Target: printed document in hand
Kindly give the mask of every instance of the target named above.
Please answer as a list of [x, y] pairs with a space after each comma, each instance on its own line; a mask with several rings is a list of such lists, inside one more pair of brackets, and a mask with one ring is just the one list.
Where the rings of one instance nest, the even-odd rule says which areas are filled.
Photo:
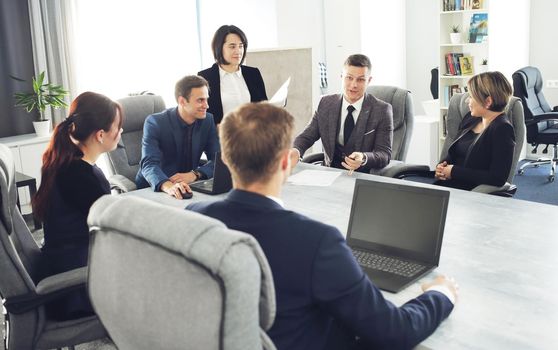
[[318, 186], [330, 186], [341, 173], [342, 172], [333, 171], [311, 170], [304, 170], [296, 174], [292, 175], [288, 178], [287, 182], [295, 185]]
[[281, 86], [268, 102], [276, 106], [281, 107], [285, 107], [287, 103], [288, 89], [290, 83], [291, 77], [289, 77]]

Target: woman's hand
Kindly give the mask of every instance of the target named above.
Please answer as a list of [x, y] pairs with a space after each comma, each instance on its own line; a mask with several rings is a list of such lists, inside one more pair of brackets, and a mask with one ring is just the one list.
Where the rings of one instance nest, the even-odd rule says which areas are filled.
[[453, 166], [454, 165], [450, 165], [445, 161], [441, 163], [439, 163], [436, 167], [435, 174], [435, 178], [439, 180], [447, 180], [451, 179], [451, 173]]

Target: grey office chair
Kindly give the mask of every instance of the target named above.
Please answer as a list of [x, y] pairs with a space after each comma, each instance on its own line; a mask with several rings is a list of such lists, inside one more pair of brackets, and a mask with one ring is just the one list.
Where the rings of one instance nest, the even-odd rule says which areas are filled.
[[122, 106], [124, 117], [122, 137], [116, 149], [107, 154], [110, 167], [110, 171], [114, 174], [109, 179], [112, 188], [116, 189], [120, 192], [128, 192], [136, 189], [135, 180], [136, 175], [139, 169], [139, 164], [141, 160], [141, 146], [143, 134], [143, 128], [145, 119], [151, 114], [159, 112], [165, 109], [165, 105], [161, 96], [153, 95], [139, 95], [122, 98], [118, 101]]
[[[505, 111], [510, 121], [514, 127], [516, 145], [514, 151], [511, 170], [508, 176], [507, 183], [500, 187], [488, 185], [479, 185], [471, 191], [510, 197], [514, 195], [517, 189], [512, 183], [515, 175], [515, 170], [522, 152], [525, 136], [525, 127], [523, 107], [519, 98], [515, 97], [511, 97], [506, 107]], [[452, 96], [449, 104], [447, 118], [447, 134], [443, 146], [440, 159], [445, 158], [451, 145], [458, 135], [459, 126], [463, 118], [469, 111], [467, 99], [469, 95], [466, 93], [457, 93]], [[434, 172], [425, 165], [410, 165], [404, 164], [396, 167], [393, 172], [393, 177], [402, 178], [414, 176], [434, 178]]]
[[[405, 161], [407, 155], [412, 133], [414, 121], [412, 98], [410, 91], [396, 87], [390, 86], [369, 86], [366, 91], [379, 99], [391, 104], [393, 109], [393, 115], [394, 129], [392, 149], [392, 159], [388, 165], [381, 169], [372, 169], [370, 173], [378, 175], [391, 176], [391, 169], [394, 165], [399, 164]], [[302, 161], [307, 163], [318, 164], [322, 165], [324, 158], [323, 153], [315, 153], [304, 157]]]
[[49, 318], [45, 311], [45, 304], [55, 299], [64, 297], [64, 293], [73, 291], [78, 288], [84, 288], [86, 280], [86, 268], [80, 268], [41, 279], [40, 266], [40, 251], [16, 206], [15, 170], [11, 151], [4, 145], [0, 143], [0, 195], [1, 199], [0, 218], [0, 294], [4, 302], [5, 345], [6, 349], [46, 349], [59, 348], [96, 340], [106, 336], [105, 330], [96, 315], [67, 321], [56, 321]]
[[546, 154], [550, 145], [553, 145], [553, 153], [551, 158], [540, 158], [535, 161], [531, 161], [522, 165], [518, 172], [520, 175], [524, 173], [525, 168], [547, 164], [551, 164], [548, 181], [553, 182], [555, 178], [555, 170], [558, 159], [558, 106], [555, 106], [551, 109], [542, 92], [543, 82], [542, 75], [538, 68], [529, 66], [518, 70], [512, 75], [514, 90], [514, 95], [520, 98], [524, 108], [525, 114], [525, 120], [527, 131], [527, 142], [533, 146], [532, 153], [536, 153], [539, 144], [546, 145], [542, 152]]
[[271, 326], [275, 316], [275, 293], [270, 267], [257, 241], [251, 235], [227, 229], [221, 222], [197, 213], [170, 207], [133, 196], [104, 196], [93, 205], [88, 220], [92, 232], [89, 262], [89, 292], [93, 306], [117, 347], [121, 349], [229, 349], [276, 349], [265, 333]]

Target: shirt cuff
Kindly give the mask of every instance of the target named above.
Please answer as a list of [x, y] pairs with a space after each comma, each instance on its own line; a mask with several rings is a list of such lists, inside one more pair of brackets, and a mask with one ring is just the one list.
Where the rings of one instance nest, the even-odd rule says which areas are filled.
[[431, 291], [435, 291], [441, 293], [447, 297], [454, 306], [455, 303], [455, 297], [453, 293], [451, 292], [449, 288], [443, 285], [434, 285], [426, 290], [426, 292]]

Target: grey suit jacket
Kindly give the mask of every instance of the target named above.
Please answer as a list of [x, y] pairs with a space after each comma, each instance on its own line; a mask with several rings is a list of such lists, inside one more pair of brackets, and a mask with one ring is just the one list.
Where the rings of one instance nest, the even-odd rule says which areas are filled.
[[[360, 169], [368, 171], [373, 168], [377, 169], [385, 167], [391, 160], [393, 132], [393, 113], [391, 105], [366, 93], [355, 127], [347, 143], [344, 147], [344, 153], [348, 155], [355, 151], [365, 153], [368, 159], [365, 165]], [[323, 96], [312, 119], [303, 132], [297, 136], [294, 142], [294, 147], [300, 151], [301, 155], [321, 137], [324, 150], [324, 165], [330, 166], [333, 156], [340, 128], [340, 118], [343, 94], [334, 94]]]

